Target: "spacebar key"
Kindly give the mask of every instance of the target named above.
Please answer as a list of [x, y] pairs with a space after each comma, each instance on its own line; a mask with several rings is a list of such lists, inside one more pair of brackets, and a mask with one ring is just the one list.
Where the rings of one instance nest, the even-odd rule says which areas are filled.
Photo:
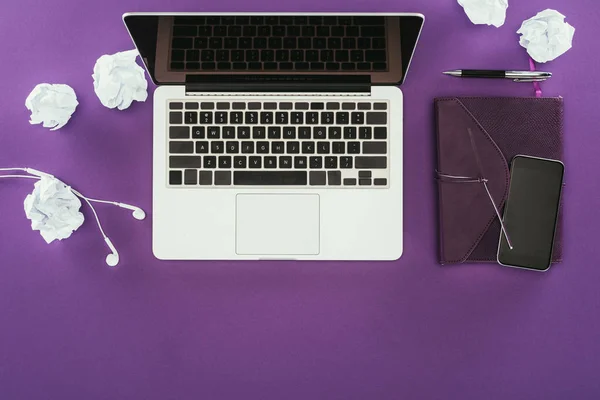
[[307, 185], [307, 171], [234, 171], [234, 185], [280, 185], [284, 186], [289, 185]]

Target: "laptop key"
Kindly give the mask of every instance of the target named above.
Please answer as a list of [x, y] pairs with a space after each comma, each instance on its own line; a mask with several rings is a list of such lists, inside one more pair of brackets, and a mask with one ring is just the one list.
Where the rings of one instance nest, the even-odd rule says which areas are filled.
[[355, 168], [362, 169], [383, 169], [387, 168], [387, 157], [383, 156], [356, 156], [354, 162], [355, 160]]
[[287, 142], [286, 145], [286, 150], [288, 154], [298, 154], [300, 151], [300, 146], [299, 142], [294, 142]]
[[[348, 154], [360, 154], [360, 142], [347, 142], [347, 150]], [[367, 143], [366, 141], [365, 144]]]
[[281, 127], [277, 126], [270, 126], [272, 127], [268, 127], [268, 138], [271, 139], [280, 139], [281, 137]]
[[246, 142], [242, 142], [241, 147], [241, 152], [245, 154], [250, 154], [254, 153], [254, 142], [250, 142], [244, 141]]
[[169, 138], [172, 139], [189, 139], [190, 137], [189, 127], [185, 126], [173, 126], [169, 127]]
[[275, 157], [264, 157], [264, 168], [276, 168], [277, 166], [277, 158]]
[[314, 154], [315, 152], [315, 142], [303, 141], [301, 146], [302, 148], [302, 153], [305, 154]]
[[328, 134], [328, 138], [331, 140], [341, 139], [342, 138], [341, 129], [340, 127], [329, 127]]
[[367, 140], [372, 138], [372, 128], [370, 127], [359, 127], [359, 131], [358, 135], [360, 139], [365, 139]]
[[385, 178], [377, 178], [373, 180], [374, 185], [377, 186], [383, 186], [387, 185], [387, 179]]
[[284, 142], [278, 141], [275, 141], [271, 142], [271, 152], [275, 154], [283, 154], [285, 151]]
[[192, 48], [193, 46], [193, 39], [190, 37], [176, 37], [178, 38], [173, 38], [172, 43], [172, 48], [175, 49], [185, 49]]
[[257, 127], [253, 127], [252, 132], [252, 137], [255, 139], [265, 139], [266, 137], [266, 128], [261, 126]]
[[209, 145], [210, 144], [206, 141], [197, 141], [196, 144], [196, 153], [199, 154], [204, 154], [208, 153]]
[[351, 115], [351, 123], [353, 124], [360, 125], [364, 124], [365, 118], [364, 112], [352, 112]]
[[374, 110], [386, 110], [387, 108], [387, 103], [380, 102], [382, 103], [374, 103], [374, 107], [373, 105]]
[[174, 154], [185, 154], [190, 153], [190, 154], [194, 153], [194, 142], [192, 141], [173, 141], [169, 142], [169, 153]]
[[292, 112], [291, 115], [291, 123], [295, 124], [300, 125], [304, 123], [304, 114], [301, 112]]
[[183, 122], [183, 114], [180, 112], [170, 112], [169, 115], [169, 123], [172, 124], [182, 124]]
[[334, 113], [332, 112], [324, 112], [322, 113], [321, 114], [321, 123], [329, 125], [334, 123]]
[[256, 152], [259, 154], [268, 154], [269, 152], [269, 142], [265, 141], [260, 141], [256, 143]]
[[232, 159], [231, 156], [222, 156], [218, 157], [218, 166], [219, 168], [226, 169], [231, 168]]
[[310, 164], [310, 168], [313, 169], [321, 169], [323, 166], [323, 161], [322, 157], [318, 156], [313, 156], [312, 158], [311, 156], [309, 160]]
[[216, 154], [225, 152], [224, 151], [224, 143], [220, 141], [215, 141], [211, 142], [211, 153]]
[[238, 169], [241, 168], [246, 168], [246, 157], [244, 156], [235, 156], [234, 159], [234, 165], [233, 163], [234, 168]]
[[306, 115], [306, 124], [310, 124], [312, 125], [319, 124], [319, 113], [317, 112], [307, 112]]
[[243, 122], [243, 112], [237, 111], [235, 112], [231, 112], [230, 115], [230, 123], [235, 124], [242, 124]]
[[217, 161], [215, 156], [205, 156], [204, 159], [204, 168], [209, 169], [217, 168], [216, 167], [216, 163]]
[[287, 126], [283, 128], [283, 138], [286, 139], [295, 139], [296, 137], [296, 128], [294, 127]]
[[289, 156], [280, 156], [279, 159], [279, 168], [284, 168], [288, 169], [292, 167], [292, 158]]
[[198, 123], [198, 113], [194, 111], [186, 111], [184, 114], [184, 119], [185, 123], [189, 125], [193, 125]]
[[219, 139], [220, 137], [220, 127], [216, 126], [209, 126], [207, 130], [207, 138], [210, 139]]
[[345, 152], [345, 143], [343, 142], [333, 142], [332, 147], [332, 153], [335, 154], [344, 154]]
[[341, 185], [341, 172], [339, 171], [328, 171], [327, 174], [328, 180], [328, 184], [333, 186], [337, 186]]
[[169, 168], [202, 168], [202, 161], [201, 156], [169, 156]]
[[387, 113], [385, 112], [367, 112], [367, 124], [370, 125], [382, 125], [387, 123]]
[[340, 168], [347, 169], [348, 169], [352, 168], [353, 164], [353, 162], [352, 157], [344, 156], [345, 157], [340, 157]]
[[174, 185], [181, 185], [183, 182], [183, 176], [182, 171], [169, 171], [169, 184]]
[[273, 112], [261, 112], [260, 115], [260, 123], [263, 124], [272, 124], [273, 122]]
[[231, 171], [217, 171], [216, 170], [214, 179], [215, 181], [215, 185], [231, 185]]
[[311, 132], [310, 127], [299, 127], [298, 130], [298, 138], [301, 139], [310, 139], [311, 137]]
[[320, 154], [329, 154], [330, 152], [330, 142], [326, 142], [328, 141], [324, 142], [318, 142], [317, 145], [317, 153]]
[[248, 164], [249, 168], [254, 169], [258, 169], [262, 167], [262, 160], [260, 156], [253, 156], [249, 157], [249, 162]]
[[227, 124], [228, 118], [228, 113], [226, 112], [216, 112], [214, 117], [215, 119], [215, 123], [220, 124]]
[[229, 141], [228, 143], [227, 141], [225, 148], [226, 148], [226, 152], [231, 154], [235, 154], [239, 153], [239, 142], [235, 141]]
[[287, 112], [276, 112], [275, 119], [277, 124], [283, 125], [284, 124], [288, 124], [289, 116]]
[[326, 139], [326, 128], [324, 127], [314, 127], [313, 130], [313, 138], [318, 140], [322, 140]]
[[347, 112], [336, 112], [336, 124], [341, 125], [345, 125], [349, 123], [349, 113]]
[[173, 102], [169, 104], [169, 109], [174, 110], [179, 110], [183, 109], [183, 103], [179, 102]]
[[228, 127], [223, 127], [222, 136], [223, 139], [235, 139], [235, 128], [230, 126], [226, 126]]
[[279, 185], [283, 186], [300, 185], [307, 185], [307, 173], [304, 171], [234, 171], [234, 185], [254, 185], [263, 186]]
[[238, 137], [238, 139], [250, 139], [250, 127], [243, 126], [245, 127], [238, 127], [238, 133], [237, 131]]
[[213, 113], [211, 112], [200, 112], [200, 123], [205, 124], [212, 124], [213, 122]]
[[387, 143], [385, 142], [363, 142], [363, 149], [362, 153], [365, 154], [386, 154], [387, 152]]
[[330, 169], [334, 169], [338, 167], [338, 160], [336, 156], [326, 156], [324, 162], [325, 168]]
[[294, 168], [299, 169], [303, 169], [307, 168], [307, 157], [303, 156], [298, 156], [294, 157]]
[[212, 185], [212, 172], [210, 171], [200, 171], [199, 174], [199, 184], [202, 185]]
[[329, 110], [338, 110], [340, 107], [340, 103], [332, 102], [328, 102], [326, 106], [326, 109]]
[[386, 139], [387, 137], [387, 128], [385, 127], [375, 127], [374, 130], [374, 138], [377, 139]]
[[344, 127], [344, 139], [356, 139], [357, 137], [357, 128], [355, 127]]
[[311, 186], [317, 186], [326, 185], [326, 176], [327, 176], [325, 171], [310, 171], [310, 181], [309, 181]]
[[343, 180], [343, 184], [346, 186], [355, 186], [356, 184], [356, 179], [354, 178], [346, 178]]
[[245, 123], [248, 124], [257, 124], [258, 122], [258, 112], [246, 112], [245, 115]]

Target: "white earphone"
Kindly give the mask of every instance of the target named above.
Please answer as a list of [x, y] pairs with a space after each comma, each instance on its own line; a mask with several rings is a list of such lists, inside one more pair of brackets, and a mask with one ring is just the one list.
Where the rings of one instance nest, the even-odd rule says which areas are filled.
[[[145, 212], [139, 207], [123, 203], [96, 199], [86, 197], [78, 191], [67, 185], [67, 186], [71, 192], [85, 201], [89, 206], [93, 213], [100, 231], [106, 244], [109, 248], [111, 253], [106, 256], [106, 264], [112, 267], [116, 266], [119, 262], [119, 254], [112, 242], [105, 233], [103, 229], [95, 209], [92, 202], [112, 205], [133, 211], [132, 216], [138, 220], [144, 220], [146, 216]], [[41, 179], [42, 177], [55, 178], [53, 175], [31, 168], [0, 168], [0, 172], [5, 171], [23, 171], [30, 175], [0, 175], [0, 178], [16, 178]]]

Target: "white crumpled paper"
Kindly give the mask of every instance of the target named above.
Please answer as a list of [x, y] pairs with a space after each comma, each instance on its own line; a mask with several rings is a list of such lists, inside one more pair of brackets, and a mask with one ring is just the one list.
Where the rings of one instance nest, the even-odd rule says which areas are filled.
[[94, 90], [103, 105], [111, 109], [116, 107], [120, 110], [126, 109], [131, 105], [134, 100], [142, 102], [146, 100], [148, 95], [147, 90], [148, 83], [144, 74], [144, 69], [135, 62], [138, 55], [138, 50], [131, 50], [109, 55], [103, 55], [96, 62], [92, 76], [94, 80]]
[[77, 196], [61, 181], [53, 177], [44, 176], [39, 181], [35, 183], [33, 192], [27, 196], [24, 202], [24, 207], [27, 218], [31, 220], [32, 230], [39, 230], [41, 235], [48, 244], [57, 239], [60, 240], [67, 238], [84, 223], [84, 216], [79, 210], [81, 206], [81, 202]]
[[493, 25], [498, 28], [504, 24], [506, 17], [506, 11], [508, 7], [508, 0], [458, 0], [458, 2], [463, 8], [469, 19], [475, 24], [482, 24]]
[[555, 59], [570, 49], [572, 44], [575, 28], [565, 21], [565, 16], [555, 10], [550, 9], [546, 9], [535, 16], [523, 22], [517, 33], [521, 35], [520, 40], [520, 45], [526, 49], [531, 58], [540, 63], [544, 63]]
[[75, 92], [70, 86], [63, 84], [54, 84], [42, 83], [37, 85], [28, 96], [25, 102], [25, 106], [31, 111], [30, 124], [38, 124], [42, 123], [44, 127], [54, 130], [60, 129], [68, 122], [75, 110], [78, 104], [77, 98]]

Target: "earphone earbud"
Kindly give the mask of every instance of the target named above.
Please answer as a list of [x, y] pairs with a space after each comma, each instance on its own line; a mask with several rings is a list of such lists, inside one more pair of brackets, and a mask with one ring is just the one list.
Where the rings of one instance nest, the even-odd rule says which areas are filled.
[[116, 266], [119, 262], [119, 255], [116, 249], [109, 238], [105, 237], [104, 239], [107, 245], [110, 249], [111, 253], [106, 256], [106, 264], [112, 267]]
[[138, 207], [122, 203], [116, 203], [116, 205], [122, 208], [128, 209], [133, 211], [133, 217], [138, 220], [144, 220], [146, 216], [145, 212], [140, 208]]

